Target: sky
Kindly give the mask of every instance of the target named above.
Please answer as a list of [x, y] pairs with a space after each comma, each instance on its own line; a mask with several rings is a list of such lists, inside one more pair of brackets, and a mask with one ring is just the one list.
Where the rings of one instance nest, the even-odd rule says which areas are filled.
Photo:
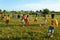
[[5, 10], [11, 11], [12, 10], [17, 10], [15, 11], [22, 10], [31, 10], [35, 11], [38, 10], [42, 10], [46, 8], [52, 11], [60, 11], [60, 0], [0, 0], [0, 9]]

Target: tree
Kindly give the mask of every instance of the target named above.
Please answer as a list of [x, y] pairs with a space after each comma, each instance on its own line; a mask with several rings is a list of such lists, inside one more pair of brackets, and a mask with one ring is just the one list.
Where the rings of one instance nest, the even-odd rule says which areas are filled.
[[38, 11], [41, 13], [42, 13], [42, 10]]
[[47, 9], [44, 9], [43, 12], [43, 14], [49, 14], [51, 12]]
[[2, 11], [0, 8], [0, 13], [1, 15]]
[[38, 9], [37, 11], [36, 9], [36, 13], [39, 13]]
[[8, 11], [4, 10], [3, 9], [3, 13], [6, 13]]

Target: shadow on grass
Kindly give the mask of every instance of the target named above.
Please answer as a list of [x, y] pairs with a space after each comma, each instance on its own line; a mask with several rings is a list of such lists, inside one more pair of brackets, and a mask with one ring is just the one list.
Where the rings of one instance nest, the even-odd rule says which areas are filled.
[[[14, 24], [16, 25], [12, 24], [7, 24], [9, 25], [4, 24], [0, 24], [0, 27], [4, 27], [11, 26], [18, 26], [22, 27], [23, 25], [21, 24]], [[39, 26], [39, 24], [32, 24], [26, 25], [24, 24], [24, 26]]]
[[21, 40], [21, 38], [17, 37], [16, 38], [12, 37], [13, 38], [0, 38], [0, 40]]
[[31, 37], [21, 37], [23, 38], [18, 37], [14, 38], [15, 37], [11, 38], [0, 38], [0, 40], [33, 40], [37, 38]]

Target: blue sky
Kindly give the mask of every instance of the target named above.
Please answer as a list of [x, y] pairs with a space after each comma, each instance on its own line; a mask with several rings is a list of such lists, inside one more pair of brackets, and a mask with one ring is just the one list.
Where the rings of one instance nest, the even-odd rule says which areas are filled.
[[4, 9], [9, 11], [12, 10], [17, 10], [15, 11], [22, 10], [35, 10], [33, 11], [38, 10], [42, 9], [40, 10], [47, 8], [50, 10], [60, 11], [60, 0], [0, 0], [0, 9], [4, 10]]

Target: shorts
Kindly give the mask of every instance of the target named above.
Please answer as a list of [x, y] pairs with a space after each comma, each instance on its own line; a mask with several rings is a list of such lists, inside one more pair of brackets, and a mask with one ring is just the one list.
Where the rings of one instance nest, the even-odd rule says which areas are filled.
[[54, 33], [54, 27], [53, 26], [49, 26], [48, 31], [48, 33]]
[[6, 20], [6, 23], [9, 23], [9, 20]]

